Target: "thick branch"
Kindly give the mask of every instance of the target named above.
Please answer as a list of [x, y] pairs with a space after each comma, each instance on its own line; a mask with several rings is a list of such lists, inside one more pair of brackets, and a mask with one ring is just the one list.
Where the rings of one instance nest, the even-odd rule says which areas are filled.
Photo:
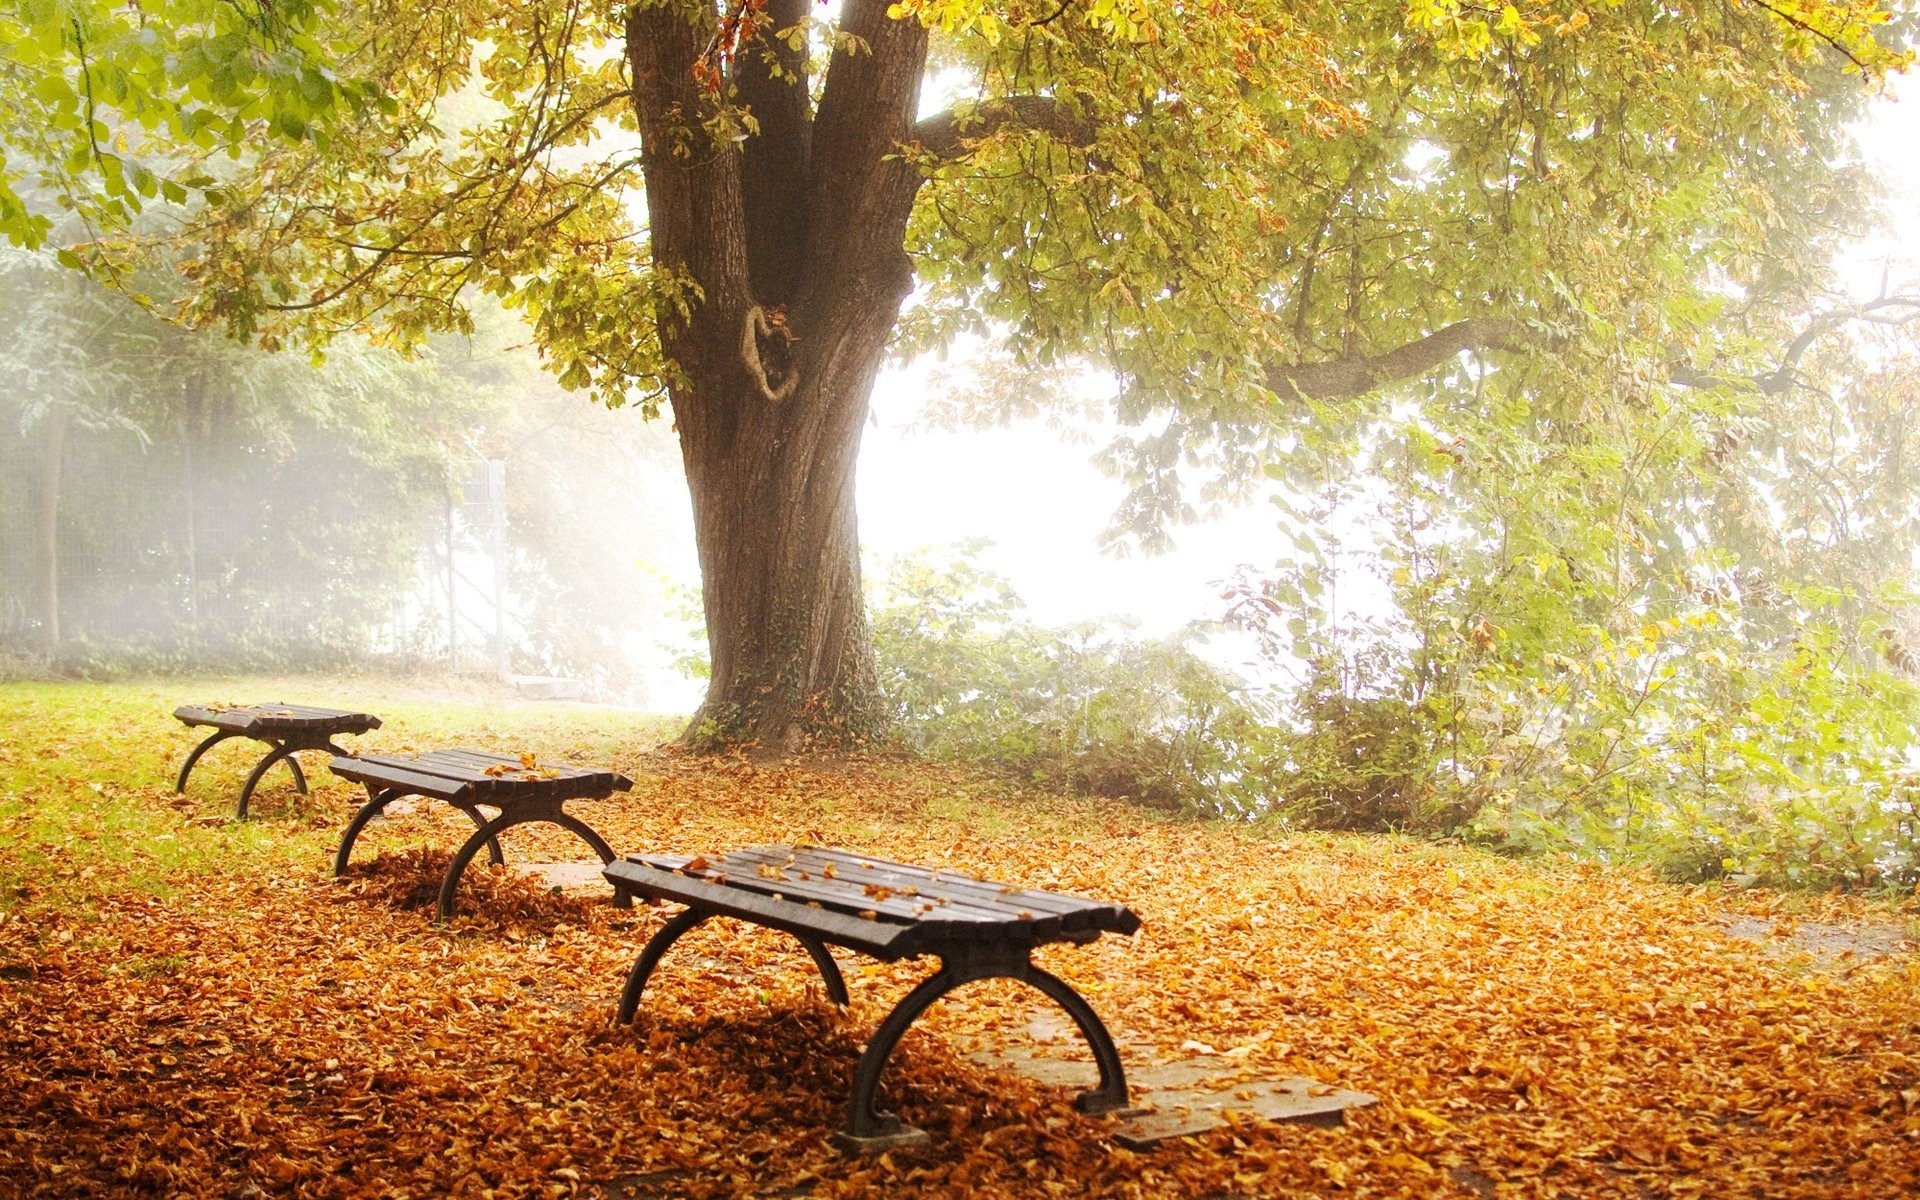
[[974, 144], [1010, 128], [1043, 131], [1072, 146], [1091, 146], [1096, 136], [1096, 123], [1067, 109], [1057, 98], [1048, 96], [1018, 96], [988, 101], [974, 107], [963, 117], [950, 110], [919, 120], [913, 127], [912, 138], [925, 151], [947, 162], [963, 157]]
[[1268, 369], [1267, 386], [1283, 399], [1296, 396], [1320, 400], [1352, 398], [1389, 384], [1415, 378], [1464, 351], [1517, 350], [1538, 344], [1538, 339], [1517, 321], [1485, 317], [1464, 319], [1382, 354], [1349, 356], [1323, 362], [1273, 366]]
[[[1274, 366], [1268, 369], [1267, 386], [1281, 397], [1301, 396], [1319, 400], [1351, 398], [1383, 386], [1415, 378], [1464, 351], [1517, 351], [1540, 347], [1546, 340], [1516, 321], [1500, 318], [1467, 318], [1385, 353], [1344, 357], [1316, 363]], [[1716, 373], [1678, 362], [1669, 367], [1669, 381], [1688, 388], [1731, 387], [1754, 390], [1772, 396], [1793, 387], [1799, 362], [1820, 337], [1854, 320], [1896, 326], [1920, 322], [1920, 297], [1894, 295], [1818, 315], [1787, 347], [1775, 369], [1752, 375]]]
[[884, 255], [904, 260], [903, 241], [906, 212], [889, 193], [895, 172], [887, 170], [887, 162], [910, 137], [928, 46], [928, 31], [917, 18], [893, 19], [886, 14], [892, 0], [846, 0], [839, 25], [843, 39], [832, 55], [813, 130], [813, 155], [808, 200], [807, 275], [815, 287], [848, 271], [862, 272]]
[[777, 35], [801, 25], [807, 17], [811, 0], [768, 0], [767, 23], [755, 39], [742, 47], [734, 63], [739, 98], [751, 112], [758, 131], [744, 143], [741, 174], [747, 225], [747, 252], [755, 299], [766, 304], [787, 304], [798, 283], [805, 243], [806, 211], [802, 199], [807, 191], [811, 125], [806, 43], [796, 48]]
[[693, 68], [712, 32], [695, 21], [713, 17], [702, 5], [634, 5], [627, 20], [627, 47], [635, 109], [642, 135], [642, 160], [654, 262], [670, 271], [690, 273], [711, 306], [727, 321], [748, 303], [744, 214], [737, 154], [728, 146], [716, 145], [701, 123], [714, 104], [694, 76]]

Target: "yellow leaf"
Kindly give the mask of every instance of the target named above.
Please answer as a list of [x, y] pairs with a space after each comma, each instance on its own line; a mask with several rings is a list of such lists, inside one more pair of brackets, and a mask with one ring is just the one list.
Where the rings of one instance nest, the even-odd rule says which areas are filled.
[[1445, 1132], [1454, 1129], [1453, 1124], [1443, 1117], [1417, 1106], [1408, 1106], [1404, 1109], [1408, 1115], [1423, 1125], [1437, 1132]]

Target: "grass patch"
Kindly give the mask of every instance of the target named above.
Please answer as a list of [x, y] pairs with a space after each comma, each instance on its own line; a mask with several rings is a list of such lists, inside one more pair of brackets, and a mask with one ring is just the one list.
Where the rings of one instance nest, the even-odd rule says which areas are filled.
[[243, 873], [315, 872], [324, 864], [361, 792], [326, 772], [323, 755], [303, 755], [311, 794], [299, 795], [286, 768], [275, 768], [254, 795], [252, 821], [232, 820], [233, 805], [243, 780], [265, 750], [259, 743], [235, 739], [218, 745], [197, 765], [183, 797], [171, 787], [183, 759], [208, 731], [186, 729], [170, 715], [183, 703], [284, 701], [363, 709], [382, 715], [385, 727], [345, 744], [374, 752], [450, 746], [536, 751], [544, 759], [602, 763], [630, 759], [678, 732], [679, 719], [575, 705], [526, 703], [459, 683], [449, 698], [410, 681], [333, 677], [205, 678], [101, 683], [0, 682], [0, 708], [12, 718], [0, 731], [0, 913], [31, 901], [82, 913], [108, 888], [173, 898], [197, 876]]

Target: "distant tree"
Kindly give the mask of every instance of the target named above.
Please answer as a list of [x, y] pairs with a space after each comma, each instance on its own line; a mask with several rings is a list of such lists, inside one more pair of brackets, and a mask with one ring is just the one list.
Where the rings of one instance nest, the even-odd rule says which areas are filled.
[[[1031, 370], [1095, 361], [1120, 378], [1119, 416], [1140, 430], [1113, 458], [1137, 485], [1124, 515], [1147, 526], [1182, 513], [1182, 468], [1205, 463], [1235, 476], [1300, 435], [1337, 436], [1344, 402], [1474, 352], [1661, 373], [1717, 353], [1706, 327], [1673, 314], [1806, 271], [1853, 206], [1839, 139], [1863, 92], [1841, 72], [1899, 66], [1880, 0], [1686, 0], [1472, 6], [1448, 0], [1341, 5], [1023, 0], [845, 0], [831, 26], [804, 0], [373, 4], [335, 13], [279, 5], [258, 10], [298, 30], [331, 29], [327, 45], [224, 21], [242, 63], [269, 63], [256, 121], [284, 139], [215, 187], [190, 236], [204, 244], [190, 315], [270, 342], [367, 327], [400, 342], [464, 324], [473, 289], [524, 308], [559, 379], [612, 403], [671, 404], [692, 494], [714, 671], [690, 741], [786, 744], [864, 735], [882, 719], [860, 591], [853, 475], [871, 387], [888, 348], [938, 346], [964, 330], [1002, 335]], [[40, 48], [95, 82], [93, 20], [131, 29], [130, 17], [98, 0]], [[156, 65], [148, 89], [227, 100], [222, 72]], [[72, 87], [10, 127], [65, 128], [84, 90]], [[140, 124], [175, 135], [195, 128], [191, 108], [148, 110], [126, 100]], [[1787, 208], [1764, 207], [1781, 174], [1805, 184]], [[91, 125], [66, 162], [78, 170], [106, 139]], [[178, 11], [151, 18], [186, 49]], [[301, 63], [299, 53], [330, 62], [345, 86]], [[314, 112], [276, 108], [313, 87]]]
[[52, 253], [0, 247], [0, 374], [10, 385], [0, 397], [0, 643], [76, 667], [224, 662], [274, 666], [365, 652], [372, 627], [389, 618], [413, 582], [424, 538], [438, 525], [446, 479], [443, 447], [479, 421], [491, 398], [432, 354], [407, 361], [355, 339], [338, 341], [323, 368], [166, 322], [117, 292], [55, 265]]

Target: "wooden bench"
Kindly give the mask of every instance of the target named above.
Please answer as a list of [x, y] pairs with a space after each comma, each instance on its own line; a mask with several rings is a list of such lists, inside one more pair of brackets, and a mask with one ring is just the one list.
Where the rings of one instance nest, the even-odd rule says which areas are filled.
[[292, 772], [297, 790], [304, 795], [308, 784], [295, 755], [302, 752], [323, 750], [335, 755], [349, 754], [332, 740], [344, 734], [360, 734], [382, 727], [381, 719], [371, 714], [292, 704], [261, 704], [257, 705], [188, 705], [177, 708], [173, 714], [188, 727], [209, 726], [216, 731], [194, 748], [185, 761], [176, 780], [176, 793], [183, 793], [191, 771], [208, 749], [225, 740], [244, 737], [265, 743], [271, 748], [244, 782], [237, 802], [237, 817], [246, 819], [251, 797], [264, 775], [275, 763], [284, 760]]
[[633, 1020], [647, 979], [674, 941], [712, 916], [733, 917], [792, 934], [813, 958], [829, 998], [843, 1007], [849, 1000], [844, 980], [826, 945], [837, 945], [886, 961], [936, 954], [942, 966], [899, 1003], [872, 1036], [858, 1063], [846, 1127], [835, 1139], [844, 1149], [867, 1150], [924, 1142], [928, 1136], [874, 1106], [880, 1078], [896, 1045], [914, 1020], [938, 998], [970, 982], [991, 978], [1011, 978], [1034, 986], [1061, 1006], [1085, 1035], [1099, 1069], [1099, 1085], [1075, 1100], [1081, 1112], [1104, 1112], [1127, 1106], [1127, 1086], [1116, 1046], [1094, 1010], [1070, 985], [1031, 963], [1032, 949], [1050, 942], [1091, 943], [1104, 933], [1133, 934], [1141, 925], [1137, 916], [1124, 906], [1056, 893], [1013, 888], [959, 873], [897, 863], [836, 849], [778, 845], [735, 851], [712, 859], [638, 854], [605, 867], [604, 874], [620, 893], [685, 904], [645, 945], [630, 973], [618, 1008], [621, 1023]]
[[[479, 828], [456, 852], [440, 887], [437, 913], [440, 921], [452, 917], [459, 878], [483, 845], [495, 865], [505, 862], [497, 837], [504, 830], [525, 823], [546, 822], [568, 829], [587, 843], [605, 864], [617, 857], [602, 837], [562, 807], [570, 799], [599, 799], [631, 789], [631, 779], [610, 771], [539, 763], [530, 756], [513, 757], [477, 751], [453, 749], [406, 755], [337, 756], [329, 768], [338, 777], [362, 783], [370, 797], [348, 824], [335, 858], [334, 875], [343, 875], [358, 836], [390, 803], [409, 795], [443, 800], [467, 815]], [[632, 901], [616, 892], [616, 902], [625, 908]], [[480, 812], [483, 807], [498, 810], [490, 819]]]

